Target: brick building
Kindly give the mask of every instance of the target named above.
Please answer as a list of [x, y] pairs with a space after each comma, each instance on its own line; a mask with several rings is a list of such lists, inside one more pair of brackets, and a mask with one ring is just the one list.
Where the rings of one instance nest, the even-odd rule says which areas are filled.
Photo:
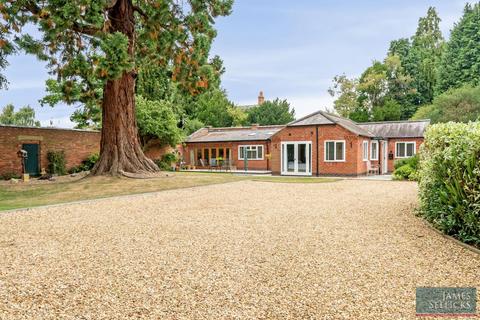
[[223, 164], [242, 170], [246, 163], [249, 170], [259, 170], [270, 171], [274, 174], [291, 175], [336, 175], [353, 176], [366, 174], [370, 170], [380, 173], [393, 172], [395, 160], [412, 156], [416, 154], [423, 140], [424, 132], [430, 120], [412, 121], [375, 122], [359, 124], [344, 118], [321, 111], [312, 114], [283, 126], [259, 126], [228, 128], [202, 128], [187, 138], [183, 156], [187, 165], [203, 168], [213, 167]]
[[38, 175], [44, 167], [46, 170], [48, 166], [47, 151], [64, 151], [66, 159], [67, 169], [80, 164], [91, 154], [99, 152], [101, 134], [97, 131], [93, 131], [70, 129], [48, 128], [27, 127], [0, 125], [0, 175], [12, 173], [20, 174], [22, 169], [21, 165], [21, 161], [17, 154], [18, 150], [25, 149], [28, 153], [28, 157], [26, 160], [26, 171], [32, 175]]

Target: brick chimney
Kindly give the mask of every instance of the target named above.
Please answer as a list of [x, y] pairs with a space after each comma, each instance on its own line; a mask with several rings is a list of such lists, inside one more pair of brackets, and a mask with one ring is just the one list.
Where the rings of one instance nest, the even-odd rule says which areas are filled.
[[264, 96], [263, 91], [261, 91], [259, 92], [258, 101], [258, 105], [259, 105], [263, 104], [265, 100]]
[[259, 126], [259, 124], [258, 123], [255, 123], [251, 124], [251, 129], [253, 130], [257, 130]]

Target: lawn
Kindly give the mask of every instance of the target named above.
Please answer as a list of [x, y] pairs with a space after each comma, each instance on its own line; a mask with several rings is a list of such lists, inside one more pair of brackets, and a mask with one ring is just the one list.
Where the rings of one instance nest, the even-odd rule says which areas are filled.
[[335, 181], [335, 179], [304, 177], [280, 177], [235, 175], [228, 173], [213, 173], [179, 172], [167, 177], [148, 179], [136, 179], [113, 177], [97, 177], [85, 178], [77, 181], [37, 184], [5, 184], [0, 186], [0, 210], [5, 210], [54, 204], [122, 195], [143, 193], [207, 185], [247, 180], [289, 183], [319, 183]]

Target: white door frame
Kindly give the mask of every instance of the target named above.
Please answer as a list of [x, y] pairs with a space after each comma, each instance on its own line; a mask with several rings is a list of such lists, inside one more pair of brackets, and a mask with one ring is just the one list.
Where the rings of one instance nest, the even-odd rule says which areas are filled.
[[[292, 175], [311, 176], [312, 174], [311, 170], [312, 166], [312, 141], [286, 141], [281, 143], [281, 175]], [[305, 172], [298, 172], [298, 144], [305, 144], [306, 146], [305, 151], [306, 155], [306, 168]], [[286, 168], [285, 165], [287, 158], [287, 145], [294, 145], [294, 171], [289, 173], [288, 168], [288, 162]]]
[[388, 172], [388, 141], [386, 140], [382, 140], [382, 174], [387, 174]]

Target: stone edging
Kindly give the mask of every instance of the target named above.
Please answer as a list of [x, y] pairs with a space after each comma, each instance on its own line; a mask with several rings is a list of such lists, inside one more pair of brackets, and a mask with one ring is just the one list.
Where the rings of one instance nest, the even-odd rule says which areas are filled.
[[436, 228], [429, 222], [425, 219], [421, 217], [420, 218], [425, 225], [430, 229], [434, 231], [438, 234], [447, 239], [452, 241], [466, 249], [467, 249], [479, 255], [480, 255], [480, 249], [465, 243], [451, 236], [444, 233]]

